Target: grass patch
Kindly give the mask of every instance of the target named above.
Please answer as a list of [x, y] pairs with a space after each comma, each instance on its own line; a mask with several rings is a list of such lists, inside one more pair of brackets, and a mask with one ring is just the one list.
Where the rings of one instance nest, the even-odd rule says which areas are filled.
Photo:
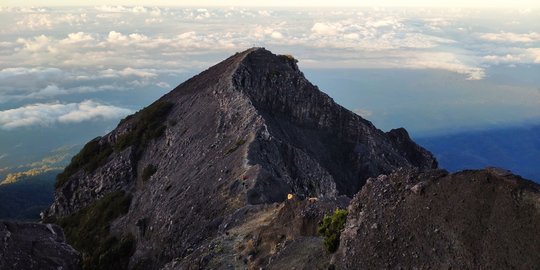
[[246, 143], [246, 140], [242, 139], [241, 139], [237, 141], [234, 145], [229, 148], [226, 152], [227, 155], [232, 153], [236, 151], [239, 147]]
[[83, 264], [83, 269], [108, 269], [113, 270], [124, 269], [128, 269], [129, 259], [133, 253], [135, 248], [135, 239], [132, 234], [128, 234], [120, 239], [110, 236], [103, 242], [105, 243], [99, 250], [99, 258], [96, 266], [94, 263], [96, 262], [88, 262], [87, 264]]
[[90, 173], [94, 171], [105, 163], [110, 155], [113, 151], [112, 147], [108, 143], [100, 144], [101, 137], [98, 137], [87, 143], [79, 153], [72, 158], [70, 164], [66, 167], [62, 173], [58, 174], [56, 180], [55, 187], [58, 188], [64, 185], [68, 180], [70, 176], [71, 176], [81, 169], [84, 169], [85, 173]]
[[116, 126], [118, 127], [122, 125], [134, 117], [133, 113], [132, 115], [129, 115], [124, 118], [120, 120], [119, 124]]
[[286, 54], [284, 55], [278, 55], [281, 57], [285, 58], [290, 61], [297, 63], [298, 61], [298, 60], [294, 58], [295, 57], [290, 54]]
[[325, 247], [328, 251], [332, 253], [336, 251], [339, 246], [340, 238], [341, 231], [343, 230], [346, 220], [348, 214], [347, 210], [341, 209], [336, 209], [332, 215], [325, 215], [321, 224], [318, 229], [319, 234], [324, 237], [324, 243]]
[[157, 172], [157, 167], [151, 164], [147, 166], [146, 166], [143, 171], [142, 174], [142, 178], [143, 182], [145, 182], [150, 179], [151, 176]]
[[166, 128], [164, 124], [165, 118], [173, 107], [174, 103], [159, 101], [140, 111], [135, 115], [136, 121], [131, 131], [119, 137], [116, 142], [114, 148], [115, 150], [120, 151], [130, 146], [134, 146], [136, 155], [140, 155], [143, 149], [153, 140], [163, 135]]
[[[143, 149], [147, 146], [150, 141], [163, 135], [166, 127], [163, 123], [167, 115], [175, 104], [168, 102], [159, 101], [140, 111], [134, 116], [129, 116], [122, 120], [119, 125], [121, 125], [136, 116], [137, 120], [132, 131], [119, 137], [114, 146], [114, 150], [120, 151], [130, 146], [134, 146], [136, 157], [139, 157]], [[77, 155], [73, 157], [69, 165], [57, 177], [55, 187], [58, 188], [64, 185], [69, 179], [73, 175], [82, 168], [86, 173], [90, 173], [94, 171], [105, 163], [110, 155], [113, 151], [113, 147], [107, 143], [103, 144], [99, 143], [101, 136], [87, 143]]]
[[90, 205], [69, 216], [57, 220], [59, 225], [63, 228], [68, 242], [83, 255], [83, 269], [87, 270], [96, 269], [126, 269], [130, 258], [134, 251], [135, 241], [132, 235], [128, 234], [119, 239], [110, 235], [109, 229], [111, 221], [123, 215], [128, 212], [131, 201], [131, 195], [121, 191], [117, 191], [109, 194]]

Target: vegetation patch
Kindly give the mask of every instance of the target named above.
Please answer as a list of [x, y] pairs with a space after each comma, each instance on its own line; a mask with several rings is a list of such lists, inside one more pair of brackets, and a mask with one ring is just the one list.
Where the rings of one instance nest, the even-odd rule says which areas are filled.
[[290, 61], [297, 63], [298, 61], [298, 60], [294, 58], [295, 57], [290, 54], [286, 54], [284, 55], [279, 55], [279, 56], [284, 58]]
[[135, 147], [135, 152], [138, 156], [142, 150], [150, 143], [150, 141], [163, 135], [166, 127], [164, 123], [166, 117], [172, 108], [174, 104], [169, 102], [159, 101], [140, 111], [136, 115], [137, 119], [131, 131], [119, 137], [114, 146], [115, 150], [120, 151], [130, 146]]
[[142, 174], [142, 180], [145, 182], [150, 179], [151, 176], [157, 172], [157, 167], [151, 164], [147, 166], [146, 166], [143, 171]]
[[336, 209], [332, 215], [325, 215], [321, 224], [318, 229], [319, 234], [324, 237], [324, 243], [325, 247], [328, 251], [332, 253], [336, 251], [339, 246], [340, 236], [342, 230], [343, 230], [346, 220], [348, 214], [347, 210], [341, 209]]
[[132, 235], [128, 234], [120, 238], [110, 235], [109, 228], [112, 221], [128, 212], [131, 201], [131, 195], [122, 191], [118, 191], [109, 194], [90, 205], [67, 217], [59, 219], [57, 223], [63, 228], [68, 242], [83, 255], [83, 269], [87, 270], [92, 269], [127, 269], [129, 259], [134, 251], [135, 245], [135, 241]]
[[246, 140], [242, 139], [239, 140], [232, 146], [226, 151], [226, 154], [230, 154], [237, 150], [239, 147], [246, 143]]
[[56, 180], [55, 187], [58, 188], [64, 185], [71, 176], [81, 169], [84, 169], [86, 173], [90, 173], [94, 171], [105, 163], [110, 155], [113, 151], [112, 147], [106, 143], [100, 144], [101, 137], [98, 137], [87, 143], [83, 148], [77, 155], [72, 158], [70, 164], [66, 167], [62, 173], [58, 174]]
[[126, 122], [134, 117], [133, 113], [132, 115], [129, 115], [124, 118], [120, 120], [119, 124], [116, 126], [119, 127], [126, 123]]
[[274, 69], [270, 71], [270, 75], [269, 79], [277, 77], [278, 77], [282, 74], [278, 71], [280, 70], [274, 70]]
[[[114, 145], [114, 149], [119, 151], [131, 146], [135, 147], [135, 155], [137, 160], [143, 149], [147, 146], [150, 141], [161, 136], [164, 132], [166, 127], [164, 123], [165, 118], [175, 104], [168, 102], [159, 101], [142, 110], [136, 114], [137, 120], [132, 131], [119, 137]], [[55, 186], [57, 188], [63, 186], [69, 179], [73, 175], [78, 171], [82, 169], [87, 173], [91, 173], [104, 164], [113, 151], [113, 147], [107, 143], [100, 143], [101, 136], [87, 143], [79, 153], [73, 157], [69, 165], [57, 176]], [[122, 120], [120, 125], [126, 122], [135, 116], [129, 116]]]

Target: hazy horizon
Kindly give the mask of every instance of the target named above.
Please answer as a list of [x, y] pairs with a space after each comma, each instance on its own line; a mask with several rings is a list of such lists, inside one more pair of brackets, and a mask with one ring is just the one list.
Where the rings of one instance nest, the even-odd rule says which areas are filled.
[[209, 0], [184, 0], [180, 1], [168, 0], [141, 1], [129, 0], [96, 0], [92, 1], [82, 0], [69, 1], [69, 5], [62, 1], [48, 1], [45, 5], [43, 1], [35, 0], [29, 0], [22, 3], [15, 0], [5, 0], [2, 5], [9, 6], [69, 6], [67, 7], [80, 6], [113, 5], [144, 6], [177, 7], [261, 7], [329, 7], [333, 8], [338, 7], [401, 7], [430, 8], [434, 7], [447, 8], [478, 8], [482, 9], [501, 8], [539, 8], [540, 4], [538, 1], [528, 0], [494, 0], [488, 1], [484, 0], [476, 1], [457, 0], [451, 1], [429, 0], [366, 0], [362, 1], [350, 0], [336, 0], [332, 1], [322, 0], [313, 0], [309, 1], [295, 0], [278, 0], [274, 1], [252, 0], [227, 0], [218, 2]]

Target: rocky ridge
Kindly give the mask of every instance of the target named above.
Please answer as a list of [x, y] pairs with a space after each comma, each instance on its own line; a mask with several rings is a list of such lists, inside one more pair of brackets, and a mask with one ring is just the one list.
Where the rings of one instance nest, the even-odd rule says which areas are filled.
[[[345, 207], [348, 201], [364, 184], [367, 178], [389, 173], [401, 167], [425, 170], [436, 168], [437, 163], [431, 154], [414, 143], [403, 128], [386, 133], [377, 129], [368, 121], [340, 106], [305, 78], [292, 57], [275, 55], [263, 48], [254, 48], [230, 57], [180, 85], [147, 108], [123, 120], [115, 130], [90, 142], [72, 161], [58, 180], [54, 203], [45, 214], [45, 219], [69, 226], [68, 240], [75, 235], [73, 223], [90, 221], [98, 203], [98, 209], [109, 209], [108, 204], [114, 205], [114, 219], [98, 218], [107, 231], [94, 232], [114, 240], [120, 253], [128, 256], [128, 267], [141, 269], [178, 268], [205, 268], [212, 264], [230, 267], [237, 263], [253, 268], [268, 265], [273, 261], [283, 261], [287, 254], [296, 254], [289, 244], [307, 243], [317, 251], [314, 229], [323, 215], [337, 206]], [[233, 248], [235, 256], [225, 256], [225, 247]], [[297, 222], [292, 225], [283, 220], [284, 215]], [[287, 194], [294, 194], [294, 201], [287, 200]], [[276, 239], [269, 235], [283, 235]]]
[[80, 269], [79, 264], [81, 260], [81, 256], [78, 252], [65, 242], [64, 234], [59, 226], [52, 224], [41, 224], [0, 221], [0, 269], [17, 269], [56, 270], [60, 269], [67, 270]]
[[490, 168], [484, 170], [468, 171], [450, 174], [443, 170], [436, 170], [424, 172], [408, 169], [401, 169], [394, 173], [369, 179], [363, 189], [354, 198], [348, 207], [349, 213], [345, 228], [341, 235], [341, 244], [333, 259], [336, 269], [536, 269], [540, 263], [540, 234], [540, 186], [502, 169]]

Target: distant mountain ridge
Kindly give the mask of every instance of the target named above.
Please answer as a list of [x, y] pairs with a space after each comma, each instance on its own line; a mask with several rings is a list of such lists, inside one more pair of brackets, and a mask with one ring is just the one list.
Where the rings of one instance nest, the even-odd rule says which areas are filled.
[[20, 181], [53, 171], [60, 171], [64, 168], [60, 167], [55, 167], [43, 166], [39, 168], [33, 168], [26, 171], [11, 173], [7, 174], [3, 181], [0, 181], [0, 185], [14, 184], [15, 183], [19, 181]]

